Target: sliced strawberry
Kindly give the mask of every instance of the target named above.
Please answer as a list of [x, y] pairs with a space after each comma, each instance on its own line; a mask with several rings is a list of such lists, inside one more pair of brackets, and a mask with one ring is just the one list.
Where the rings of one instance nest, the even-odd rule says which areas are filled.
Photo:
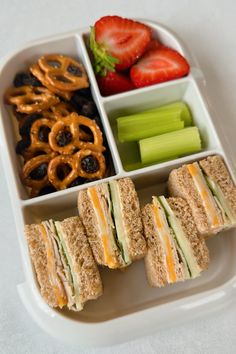
[[160, 49], [163, 45], [160, 41], [156, 39], [152, 39], [146, 48], [146, 52], [150, 50], [156, 49]]
[[130, 72], [130, 76], [133, 83], [136, 87], [142, 87], [146, 86], [179, 78], [184, 76], [188, 74], [190, 69], [189, 65], [185, 58], [175, 50], [165, 47], [161, 47], [160, 49], [156, 49], [150, 50], [144, 54], [144, 56], [131, 68]]
[[[139, 22], [117, 16], [105, 16], [96, 22], [94, 28], [94, 38], [90, 39], [90, 47], [94, 55], [95, 61], [95, 70], [98, 74], [102, 66], [113, 65], [113, 69], [124, 70], [128, 68], [138, 60], [142, 55], [151, 39], [151, 29], [147, 26]], [[115, 62], [111, 63], [111, 58], [115, 58]], [[109, 66], [107, 70], [112, 70]]]
[[115, 72], [108, 72], [106, 76], [97, 76], [97, 79], [101, 94], [104, 96], [112, 95], [115, 94], [127, 91], [134, 89], [134, 86], [129, 77], [123, 74]]

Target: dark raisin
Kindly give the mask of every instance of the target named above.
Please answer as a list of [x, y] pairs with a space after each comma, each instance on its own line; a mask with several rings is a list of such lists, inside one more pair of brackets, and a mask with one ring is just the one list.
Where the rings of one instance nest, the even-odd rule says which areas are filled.
[[85, 183], [86, 180], [85, 179], [81, 177], [77, 177], [74, 181], [73, 180], [69, 186], [69, 188], [80, 185], [84, 183]]
[[44, 125], [42, 125], [39, 129], [38, 137], [40, 141], [45, 142], [47, 143], [48, 141], [48, 136], [51, 130], [48, 126]]
[[63, 147], [70, 143], [72, 140], [72, 135], [70, 131], [66, 130], [61, 130], [63, 131], [60, 131], [56, 138], [58, 146]]
[[27, 85], [29, 85], [37, 87], [42, 86], [41, 82], [34, 76], [30, 73], [26, 73], [22, 72], [17, 74], [16, 75], [14, 79], [13, 83], [15, 87], [19, 87]]
[[30, 173], [30, 178], [34, 180], [40, 180], [44, 178], [46, 176], [47, 172], [48, 165], [45, 163], [43, 163], [36, 168]]
[[72, 99], [72, 103], [76, 109], [79, 114], [92, 118], [97, 114], [97, 109], [95, 104], [92, 99], [89, 99], [83, 96], [77, 96]]
[[72, 169], [69, 164], [62, 164], [58, 166], [56, 172], [58, 179], [62, 181], [63, 180], [64, 180], [66, 176], [70, 173]]
[[87, 117], [91, 117], [91, 118], [96, 114], [97, 110], [95, 105], [93, 101], [89, 101], [85, 103], [82, 107], [81, 114]]
[[85, 157], [81, 160], [81, 168], [87, 173], [94, 173], [98, 171], [99, 169], [99, 164], [96, 158], [91, 155], [89, 155]]
[[82, 72], [80, 68], [72, 64], [71, 63], [67, 69], [68, 72], [73, 75], [79, 77], [81, 77], [83, 73]]
[[35, 113], [31, 115], [30, 115], [26, 118], [25, 122], [20, 129], [19, 132], [21, 136], [29, 136], [31, 127], [35, 120], [42, 118], [42, 115], [39, 113]]
[[76, 91], [75, 90], [73, 97], [76, 96], [74, 97], [79, 96], [83, 96], [89, 99], [92, 99], [91, 91], [89, 87], [87, 88], [80, 89]]
[[17, 144], [15, 150], [17, 154], [23, 154], [25, 151], [29, 146], [31, 142], [30, 143], [30, 139], [25, 138], [17, 142]]
[[57, 191], [55, 187], [51, 185], [49, 185], [44, 187], [40, 190], [39, 195], [39, 196], [49, 194], [54, 192]]

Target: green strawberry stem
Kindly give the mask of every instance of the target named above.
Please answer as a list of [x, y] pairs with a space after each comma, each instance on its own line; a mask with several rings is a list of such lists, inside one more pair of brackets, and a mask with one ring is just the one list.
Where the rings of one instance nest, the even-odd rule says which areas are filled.
[[106, 49], [104, 45], [102, 44], [97, 43], [95, 37], [95, 28], [91, 27], [90, 35], [89, 40], [89, 46], [93, 54], [94, 60], [93, 66], [94, 68], [95, 73], [101, 76], [106, 76], [107, 72], [110, 71], [115, 71], [115, 66], [119, 61], [118, 59], [108, 54]]

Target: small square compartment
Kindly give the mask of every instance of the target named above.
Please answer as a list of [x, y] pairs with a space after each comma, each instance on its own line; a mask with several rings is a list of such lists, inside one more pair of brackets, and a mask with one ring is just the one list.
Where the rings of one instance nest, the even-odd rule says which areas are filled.
[[[180, 42], [174, 35], [170, 30], [151, 21], [140, 19], [134, 19], [144, 24], [151, 28], [152, 32], [152, 39], [157, 39], [166, 46], [171, 48], [177, 51], [187, 59], [191, 67], [192, 61], [189, 55]], [[94, 82], [97, 82], [96, 77], [93, 68], [93, 56], [91, 51], [89, 47], [89, 40], [90, 32], [85, 32], [81, 35], [87, 52], [88, 58], [90, 61], [90, 68], [93, 75]], [[103, 96], [100, 92], [100, 90], [97, 83], [96, 84], [97, 88], [96, 89], [99, 94], [100, 98], [105, 100], [111, 98], [116, 97], [121, 95], [119, 94], [115, 94], [107, 96]], [[137, 93], [143, 90], [143, 88], [136, 88], [133, 92]], [[157, 87], [161, 84], [154, 84], [150, 87]], [[192, 75], [190, 70], [188, 77]], [[181, 79], [177, 79], [178, 82]], [[175, 81], [177, 80], [172, 80]]]
[[[131, 171], [130, 169], [126, 169], [126, 165], [130, 163], [130, 156], [129, 151], [136, 151], [137, 160], [139, 157], [138, 143], [132, 142], [120, 143], [117, 134], [117, 125], [116, 118], [122, 116], [136, 113], [153, 108], [177, 101], [183, 101], [188, 105], [192, 113], [194, 125], [198, 127], [200, 132], [203, 149], [202, 151], [208, 151], [219, 148], [220, 144], [218, 137], [206, 107], [196, 83], [193, 79], [186, 78], [175, 82], [162, 84], [160, 87], [151, 87], [147, 88], [141, 92], [131, 92], [128, 94], [123, 94], [122, 97], [113, 98], [108, 101], [104, 102], [104, 107], [113, 132], [114, 137], [125, 172], [126, 171]], [[154, 163], [151, 165], [155, 165], [159, 163]]]
[[[75, 34], [70, 34], [57, 38], [39, 41], [23, 49], [11, 57], [3, 67], [0, 75], [2, 94], [0, 97], [0, 110], [2, 131], [5, 136], [5, 141], [3, 142], [5, 153], [8, 157], [7, 162], [11, 181], [11, 188], [13, 188], [20, 199], [25, 200], [30, 198], [26, 189], [21, 182], [20, 177], [22, 166], [21, 158], [16, 154], [15, 150], [16, 142], [21, 139], [18, 130], [18, 125], [17, 120], [13, 115], [11, 107], [4, 104], [4, 94], [7, 89], [12, 86], [14, 77], [17, 73], [25, 70], [41, 56], [52, 53], [53, 54], [57, 53], [67, 55], [79, 60], [84, 64], [86, 72], [87, 70], [88, 72], [86, 60], [83, 55], [83, 44], [79, 35]], [[107, 148], [106, 155], [109, 166], [108, 175], [111, 176], [115, 175], [118, 168], [113, 156], [112, 148], [108, 138], [107, 138], [104, 127], [103, 118], [100, 109], [99, 104], [94, 97], [94, 92], [92, 82], [90, 87], [94, 102], [97, 107], [100, 116]]]

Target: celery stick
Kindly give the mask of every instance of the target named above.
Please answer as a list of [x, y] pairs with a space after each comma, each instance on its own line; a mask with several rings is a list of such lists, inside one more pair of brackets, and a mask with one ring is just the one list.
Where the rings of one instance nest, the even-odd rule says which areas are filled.
[[141, 140], [139, 142], [140, 154], [142, 163], [146, 164], [149, 163], [157, 162], [183, 155], [190, 154], [201, 150], [201, 141], [198, 128], [196, 127], [189, 127], [184, 129]]
[[139, 122], [140, 121], [144, 119], [151, 119], [151, 117], [155, 118], [156, 117], [155, 113], [158, 113], [157, 118], [157, 119], [161, 119], [163, 113], [165, 117], [166, 120], [167, 118], [169, 113], [174, 116], [179, 117], [179, 119], [183, 120], [185, 124], [185, 126], [188, 126], [192, 124], [192, 118], [191, 113], [187, 105], [183, 102], [176, 102], [174, 103], [173, 103], [161, 106], [129, 115], [124, 116], [117, 118], [117, 121], [121, 121], [123, 123], [126, 121], [133, 123]]
[[146, 111], [135, 114], [129, 116], [125, 116], [117, 118], [117, 122], [118, 136], [120, 142], [131, 141], [135, 141], [157, 135], [180, 129], [187, 125], [190, 125], [192, 121], [191, 114], [187, 106], [182, 102], [178, 102]]
[[180, 117], [184, 122], [185, 126], [191, 126], [192, 124], [192, 115], [190, 110], [187, 104], [181, 101], [178, 101], [173, 103], [164, 105], [159, 107], [140, 112], [140, 113], [144, 114], [148, 113], [155, 112], [162, 110], [162, 111], [166, 110], [170, 110], [178, 112], [180, 111]]
[[135, 141], [153, 136], [158, 135], [172, 131], [178, 130], [184, 128], [184, 122], [179, 120], [175, 118], [174, 118], [170, 121], [162, 122], [164, 121], [162, 121], [154, 123], [149, 123], [145, 121], [144, 121], [139, 124], [133, 125], [131, 126], [121, 125], [120, 126], [118, 122], [118, 138], [120, 142], [131, 141]]

